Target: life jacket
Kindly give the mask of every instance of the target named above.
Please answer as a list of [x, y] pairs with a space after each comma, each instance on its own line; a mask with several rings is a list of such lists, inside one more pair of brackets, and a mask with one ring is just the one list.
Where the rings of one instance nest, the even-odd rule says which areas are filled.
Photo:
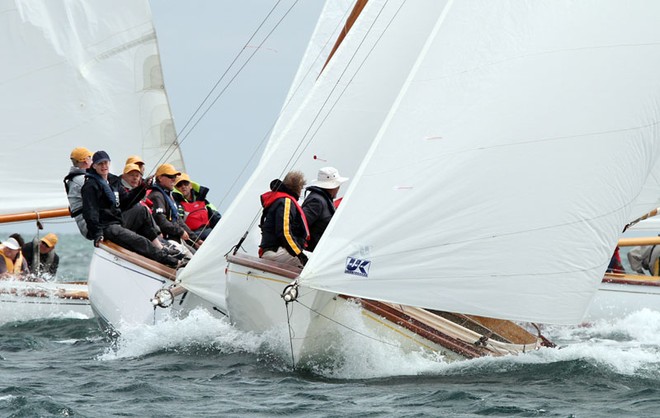
[[208, 210], [204, 201], [194, 201], [190, 202], [182, 201], [178, 203], [184, 210], [184, 220], [190, 229], [194, 231], [202, 227], [207, 225], [209, 222]]
[[5, 262], [6, 268], [8, 273], [15, 273], [15, 266], [13, 260], [6, 256], [3, 251], [0, 251], [0, 256], [2, 256]]
[[13, 273], [18, 274], [24, 273], [23, 272], [23, 266], [24, 258], [22, 252], [19, 252], [14, 263], [13, 272]]

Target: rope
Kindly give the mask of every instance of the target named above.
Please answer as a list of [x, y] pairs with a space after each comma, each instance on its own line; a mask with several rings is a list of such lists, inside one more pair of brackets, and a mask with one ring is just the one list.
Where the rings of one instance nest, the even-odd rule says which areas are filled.
[[290, 348], [292, 363], [292, 367], [294, 370], [296, 366], [293, 345], [293, 336], [291, 324], [290, 319], [291, 319], [292, 311], [289, 310], [289, 302], [285, 302], [285, 307], [287, 314], [287, 320], [288, 330], [289, 336]]

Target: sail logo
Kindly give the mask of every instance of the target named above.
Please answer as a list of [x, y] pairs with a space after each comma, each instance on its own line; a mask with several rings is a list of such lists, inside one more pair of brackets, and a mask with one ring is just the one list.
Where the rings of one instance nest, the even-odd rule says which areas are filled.
[[346, 264], [345, 273], [350, 274], [356, 275], [364, 277], [368, 277], [370, 265], [371, 265], [371, 261], [358, 259], [351, 257], [347, 257]]

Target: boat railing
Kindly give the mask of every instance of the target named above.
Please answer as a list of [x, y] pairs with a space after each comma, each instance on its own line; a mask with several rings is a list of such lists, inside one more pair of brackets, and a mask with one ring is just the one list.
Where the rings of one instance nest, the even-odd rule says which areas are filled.
[[230, 263], [241, 265], [241, 266], [254, 268], [263, 271], [275, 274], [292, 279], [292, 280], [299, 276], [301, 269], [294, 266], [270, 260], [266, 260], [261, 258], [244, 254], [238, 254], [234, 255], [227, 255], [226, 259]]

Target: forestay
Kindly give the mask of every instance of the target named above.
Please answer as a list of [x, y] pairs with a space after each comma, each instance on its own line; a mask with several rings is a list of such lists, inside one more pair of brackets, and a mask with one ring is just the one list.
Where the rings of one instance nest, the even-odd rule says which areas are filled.
[[[303, 171], [309, 180], [314, 179], [319, 168], [329, 165], [336, 166], [344, 175], [352, 176], [357, 170], [418, 55], [431, 28], [444, 7], [444, 2], [433, 0], [417, 0], [413, 2], [398, 0], [371, 0], [367, 5], [297, 111], [278, 136], [272, 139], [267, 152], [244, 187], [224, 214], [223, 218], [181, 275], [182, 285], [198, 295], [217, 304], [224, 305], [225, 296], [222, 282], [225, 266], [223, 257], [239, 240], [248, 227], [250, 232], [242, 247], [249, 254], [256, 255], [261, 236], [257, 223], [261, 211], [259, 196], [266, 191], [271, 180], [283, 177], [291, 168]], [[419, 3], [420, 7], [410, 7], [412, 3]]]
[[[476, 1], [451, 3], [437, 21], [357, 174], [352, 175], [349, 191], [301, 277], [301, 283], [319, 289], [404, 304], [508, 319], [556, 323], [576, 323], [581, 319], [601, 279], [623, 226], [631, 219], [631, 209], [658, 163], [660, 144], [657, 127], [660, 114], [660, 27], [657, 23], [660, 4], [648, 1]], [[407, 7], [423, 7], [422, 3], [408, 2]]]
[[113, 160], [113, 171], [120, 172], [127, 156], [138, 153], [151, 168], [159, 162], [169, 161], [182, 170], [183, 164], [178, 148], [170, 148], [175, 142], [175, 132], [164, 87], [156, 38], [147, 0], [88, 1], [78, 0], [0, 0], [0, 47], [3, 63], [0, 67], [0, 112], [2, 116], [3, 144], [0, 154], [2, 177], [7, 180], [0, 198], [0, 214], [68, 207], [62, 181], [70, 168], [69, 153], [74, 147], [83, 146], [93, 151], [101, 149], [107, 150]]

